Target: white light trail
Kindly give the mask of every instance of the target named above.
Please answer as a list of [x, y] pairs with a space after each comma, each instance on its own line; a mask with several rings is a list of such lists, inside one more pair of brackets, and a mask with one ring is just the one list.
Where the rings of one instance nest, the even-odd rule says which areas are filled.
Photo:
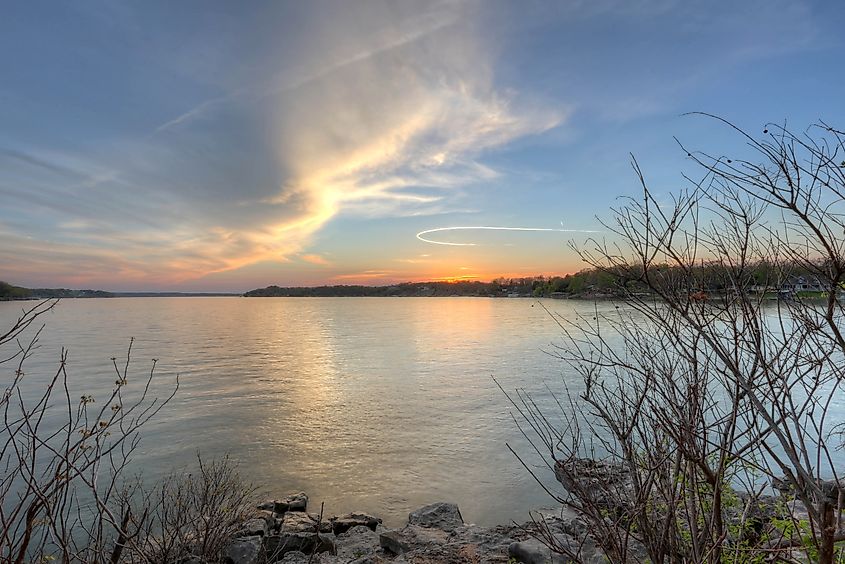
[[471, 242], [463, 243], [441, 241], [427, 238], [424, 236], [432, 233], [464, 230], [512, 231], [535, 232], [585, 233], [599, 233], [601, 231], [569, 229], [547, 228], [523, 227], [485, 226], [454, 226], [452, 227], [443, 227], [424, 230], [416, 234], [416, 238], [424, 242], [438, 245], [457, 246], [477, 246], [480, 244]]

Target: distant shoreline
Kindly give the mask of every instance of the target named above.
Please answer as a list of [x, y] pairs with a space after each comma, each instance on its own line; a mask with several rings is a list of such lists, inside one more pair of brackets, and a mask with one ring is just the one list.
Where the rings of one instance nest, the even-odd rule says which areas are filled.
[[380, 286], [350, 285], [337, 285], [282, 287], [274, 285], [241, 293], [229, 292], [116, 292], [89, 289], [79, 290], [48, 288], [26, 288], [0, 282], [0, 300], [68, 298], [160, 297], [232, 297], [236, 296], [253, 297], [431, 297], [454, 296], [493, 297], [562, 297], [564, 293], [571, 294], [580, 292], [560, 292], [570, 280], [569, 274], [566, 278], [542, 276], [506, 279], [501, 278], [488, 282], [472, 280], [409, 282]]
[[150, 297], [165, 298], [188, 297], [243, 297], [243, 294], [237, 293], [189, 293], [167, 292], [155, 293], [157, 292], [133, 292], [129, 293], [111, 292], [102, 292], [109, 295], [34, 295], [22, 297], [0, 297], [0, 301], [35, 301], [49, 299], [103, 299], [126, 298], [146, 298]]

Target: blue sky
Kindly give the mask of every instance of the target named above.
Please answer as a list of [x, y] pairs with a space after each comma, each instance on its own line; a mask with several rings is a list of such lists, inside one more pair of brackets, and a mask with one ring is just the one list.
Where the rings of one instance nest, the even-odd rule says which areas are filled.
[[[627, 154], [635, 153], [655, 192], [667, 194], [685, 185], [681, 173], [692, 169], [674, 140], [717, 153], [743, 149], [727, 128], [684, 112], [711, 111], [755, 133], [771, 120], [800, 130], [821, 118], [841, 126], [845, 120], [845, 4], [838, 2], [681, 2], [669, 1], [599, 2], [75, 2], [18, 2], [5, 5], [0, 32], [0, 279], [27, 286], [93, 287], [118, 290], [243, 290], [271, 284], [382, 283], [406, 280], [566, 273], [583, 267], [566, 242], [590, 236], [618, 197], [638, 191]], [[571, 231], [460, 230], [436, 233], [437, 241], [475, 245], [437, 245], [416, 238], [419, 231], [452, 226], [524, 227]]]

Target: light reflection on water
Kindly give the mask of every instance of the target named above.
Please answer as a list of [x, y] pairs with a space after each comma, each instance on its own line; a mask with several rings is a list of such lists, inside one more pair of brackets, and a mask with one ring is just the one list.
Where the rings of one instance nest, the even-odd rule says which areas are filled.
[[[241, 474], [270, 495], [305, 489], [316, 503], [326, 501], [326, 512], [370, 511], [397, 525], [416, 507], [438, 500], [456, 501], [468, 521], [489, 525], [526, 519], [528, 510], [551, 502], [504, 445], [509, 442], [528, 456], [528, 449], [510, 418], [508, 404], [492, 380], [493, 375], [508, 389], [523, 387], [540, 392], [546, 382], [557, 387], [561, 377], [578, 387], [561, 363], [543, 352], [558, 340], [557, 327], [534, 300], [461, 298], [119, 298], [63, 301], [46, 319], [41, 348], [28, 364], [30, 374], [47, 376], [55, 367], [61, 345], [70, 348], [68, 368], [75, 394], [103, 395], [114, 380], [109, 358], [124, 355], [130, 337], [135, 337], [132, 374], [140, 378], [153, 358], [159, 358], [159, 394], [163, 396], [178, 371], [182, 387], [173, 402], [147, 427], [133, 466], [150, 478], [191, 464], [198, 451], [206, 458], [228, 454], [241, 464]], [[593, 311], [593, 304], [549, 300], [549, 307], [569, 318], [576, 310]], [[0, 327], [20, 312], [21, 303], [0, 303]], [[38, 378], [28, 378], [28, 385], [35, 386]]]

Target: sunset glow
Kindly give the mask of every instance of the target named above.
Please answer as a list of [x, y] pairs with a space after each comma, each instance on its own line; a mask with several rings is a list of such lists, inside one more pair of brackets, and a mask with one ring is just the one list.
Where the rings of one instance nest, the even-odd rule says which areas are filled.
[[[684, 185], [685, 157], [673, 137], [705, 148], [721, 142], [724, 131], [682, 113], [693, 110], [715, 111], [752, 130], [773, 118], [808, 124], [819, 117], [842, 122], [843, 79], [827, 70], [841, 65], [837, 18], [812, 3], [775, 1], [749, 8], [726, 3], [691, 17], [682, 2], [592, 3], [387, 2], [264, 2], [191, 6], [162, 3], [117, 4], [98, 1], [47, 6], [18, 3], [0, 23], [3, 78], [0, 95], [0, 279], [30, 287], [88, 287], [115, 290], [242, 291], [267, 285], [364, 284], [562, 274], [584, 267], [570, 245], [613, 236], [601, 222], [618, 197], [636, 195], [640, 189], [629, 166], [630, 152], [639, 159], [655, 193], [664, 194]], [[783, 84], [779, 60], [790, 58], [790, 84]]]

